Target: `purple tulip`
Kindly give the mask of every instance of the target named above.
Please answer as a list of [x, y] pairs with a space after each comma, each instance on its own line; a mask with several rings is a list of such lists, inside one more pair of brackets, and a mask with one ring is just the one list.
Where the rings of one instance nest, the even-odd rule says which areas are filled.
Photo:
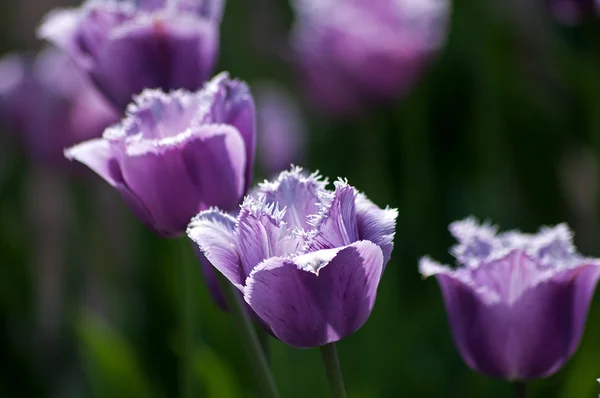
[[333, 192], [326, 189], [327, 181], [323, 181], [315, 174], [306, 177], [299, 167], [280, 174], [274, 182], [265, 182], [251, 195], [246, 197], [236, 218], [215, 209], [202, 212], [189, 225], [188, 235], [200, 248], [214, 267], [239, 289], [247, 303], [273, 335], [291, 346], [302, 348], [314, 347], [337, 341], [359, 329], [367, 319], [373, 307], [379, 280], [392, 252], [397, 211], [393, 209], [381, 209], [344, 181], [337, 181]]
[[47, 48], [38, 54], [34, 59], [19, 55], [9, 55], [0, 60], [0, 118], [16, 133], [17, 137], [29, 152], [33, 160], [48, 165], [59, 165], [64, 162], [63, 152], [65, 148], [81, 141], [100, 136], [105, 128], [117, 121], [117, 116], [80, 70], [62, 53], [53, 48]]
[[490, 225], [479, 225], [472, 218], [450, 224], [450, 231], [459, 243], [450, 251], [461, 266], [454, 270], [439, 264], [426, 257], [420, 261], [420, 273], [425, 276], [435, 275], [440, 285], [455, 343], [464, 361], [473, 369], [490, 376], [513, 380], [525, 380], [546, 377], [559, 370], [574, 353], [580, 342], [588, 310], [600, 273], [600, 263], [597, 259], [583, 258], [576, 252], [572, 242], [572, 233], [564, 223], [552, 228], [543, 228], [536, 234], [524, 234], [514, 231], [499, 233]]
[[210, 76], [218, 53], [219, 37], [219, 26], [222, 8], [221, 1], [199, 0], [141, 0], [134, 4], [130, 1], [92, 1], [79, 8], [55, 11], [49, 14], [39, 30], [39, 35], [65, 50], [88, 74], [104, 95], [119, 109], [124, 109], [134, 96], [146, 88], [159, 88], [166, 92], [176, 89], [198, 90]]
[[375, 102], [395, 100], [408, 90], [422, 73], [429, 60], [438, 52], [445, 39], [449, 8], [448, 0], [294, 0], [297, 18], [292, 34], [292, 44], [308, 96], [318, 108], [343, 116], [351, 114]]
[[600, 0], [547, 0], [551, 10], [558, 20], [565, 23], [572, 24], [579, 22], [581, 19], [592, 16], [597, 16], [600, 11]]
[[258, 138], [258, 161], [263, 170], [270, 174], [276, 174], [288, 168], [290, 164], [298, 164], [303, 162], [305, 151], [307, 132], [301, 118], [300, 111], [291, 95], [282, 88], [272, 83], [264, 83], [256, 88], [257, 117], [259, 133]]
[[121, 123], [106, 130], [103, 137], [80, 144], [66, 151], [66, 156], [85, 164], [118, 190], [139, 218], [157, 233], [167, 237], [178, 236], [184, 232], [191, 218], [200, 211], [215, 206], [228, 210], [236, 209], [248, 187], [252, 173], [255, 144], [255, 113], [253, 100], [246, 85], [236, 80], [230, 80], [225, 72], [209, 81], [202, 90], [194, 93], [181, 90], [166, 94], [159, 90], [145, 90], [128, 108], [127, 116]]

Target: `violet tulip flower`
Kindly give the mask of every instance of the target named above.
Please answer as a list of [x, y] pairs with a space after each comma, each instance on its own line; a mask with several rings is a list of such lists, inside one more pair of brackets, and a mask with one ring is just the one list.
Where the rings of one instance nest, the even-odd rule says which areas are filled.
[[546, 0], [552, 12], [556, 17], [560, 21], [567, 24], [575, 24], [585, 18], [597, 17], [600, 12], [600, 0]]
[[222, 9], [222, 0], [143, 0], [135, 2], [110, 0], [102, 1], [90, 0], [80, 8], [54, 11], [48, 15], [39, 30], [39, 35], [65, 50], [88, 74], [103, 94], [120, 110], [124, 110], [132, 97], [146, 88], [159, 88], [166, 92], [176, 89], [198, 90], [211, 75], [217, 56], [219, 44], [219, 27]]
[[159, 90], [145, 90], [128, 108], [127, 115], [121, 123], [105, 130], [103, 138], [81, 143], [65, 152], [66, 156], [85, 164], [118, 190], [139, 218], [160, 235], [171, 237], [183, 234], [191, 218], [200, 211], [215, 205], [226, 210], [234, 210], [239, 204], [247, 190], [251, 178], [255, 146], [255, 113], [253, 99], [245, 83], [230, 79], [225, 72], [210, 80], [201, 91], [194, 93], [181, 90], [166, 94]]
[[335, 191], [326, 189], [327, 181], [322, 181], [316, 174], [305, 175], [299, 167], [281, 173], [274, 181], [261, 183], [257, 190], [245, 198], [237, 218], [214, 208], [202, 212], [189, 224], [188, 235], [200, 248], [214, 267], [239, 289], [248, 305], [259, 317], [269, 332], [282, 341], [294, 347], [305, 348], [320, 346], [340, 340], [360, 328], [368, 318], [373, 307], [379, 281], [392, 252], [397, 211], [393, 209], [380, 209], [354, 188], [342, 180], [335, 182]]
[[438, 53], [445, 39], [449, 12], [449, 0], [294, 0], [296, 20], [291, 39], [295, 57], [306, 92], [317, 108], [342, 116], [350, 115], [376, 102], [395, 100], [408, 90], [418, 79], [434, 55]]
[[515, 231], [500, 233], [490, 225], [480, 225], [471, 218], [450, 224], [450, 231], [459, 242], [451, 251], [460, 266], [456, 269], [441, 265], [426, 257], [420, 261], [420, 273], [425, 276], [435, 275], [441, 289], [455, 343], [463, 359], [472, 369], [493, 377], [521, 381], [549, 376], [559, 370], [575, 352], [582, 336], [587, 314], [600, 274], [600, 263], [598, 259], [584, 258], [577, 253], [572, 242], [572, 233], [564, 223], [552, 228], [543, 228], [536, 234], [525, 234]]
[[0, 118], [17, 136], [17, 138], [29, 153], [32, 160], [41, 164], [54, 166], [61, 165], [65, 162], [63, 154], [64, 149], [81, 141], [101, 136], [104, 129], [119, 120], [117, 115], [89, 81], [85, 75], [70, 59], [57, 49], [49, 47], [40, 52], [35, 58], [14, 54], [8, 55], [0, 60]]

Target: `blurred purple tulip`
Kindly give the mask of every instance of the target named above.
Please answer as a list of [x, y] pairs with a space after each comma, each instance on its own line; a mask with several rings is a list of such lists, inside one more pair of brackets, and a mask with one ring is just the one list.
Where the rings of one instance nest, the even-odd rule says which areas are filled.
[[38, 163], [58, 165], [64, 162], [63, 152], [65, 148], [78, 142], [100, 136], [103, 130], [118, 120], [118, 116], [81, 71], [61, 52], [53, 48], [46, 48], [33, 59], [20, 55], [7, 55], [0, 62], [0, 118], [17, 134], [18, 138], [29, 152], [32, 159]]
[[571, 24], [577, 23], [583, 19], [593, 16], [597, 16], [600, 12], [600, 0], [547, 0], [551, 10], [558, 20], [564, 23]]
[[160, 235], [171, 237], [184, 233], [191, 218], [200, 211], [215, 205], [229, 211], [236, 209], [247, 190], [251, 178], [255, 146], [255, 111], [252, 97], [245, 83], [230, 79], [225, 72], [208, 81], [202, 90], [194, 93], [181, 90], [166, 94], [159, 90], [146, 90], [128, 107], [127, 116], [121, 123], [106, 130], [102, 138], [82, 143], [66, 151], [66, 156], [85, 164], [118, 190], [139, 218]]
[[461, 266], [454, 270], [439, 264], [426, 257], [420, 261], [420, 272], [425, 276], [435, 275], [440, 285], [455, 343], [464, 361], [473, 369], [490, 376], [513, 380], [526, 380], [546, 377], [559, 370], [575, 352], [582, 336], [588, 311], [600, 273], [599, 259], [584, 258], [577, 254], [572, 243], [572, 233], [564, 223], [552, 228], [543, 228], [536, 234], [525, 234], [515, 231], [497, 233], [496, 228], [486, 225], [479, 225], [472, 218], [450, 224], [450, 231], [459, 243], [450, 251]]
[[265, 83], [256, 87], [255, 94], [257, 104], [258, 138], [257, 148], [258, 154], [258, 161], [263, 170], [271, 176], [289, 168], [290, 164], [296, 164], [303, 163], [305, 151], [307, 132], [301, 118], [300, 111], [291, 95], [281, 87], [271, 83]]
[[449, 0], [295, 0], [296, 21], [291, 38], [300, 72], [307, 94], [318, 109], [342, 116], [350, 115], [377, 102], [395, 100], [408, 90], [420, 76], [431, 59], [439, 50], [445, 40], [449, 9]]
[[280, 174], [273, 182], [265, 182], [245, 200], [237, 217], [212, 209], [200, 213], [189, 226], [188, 235], [200, 248], [214, 267], [239, 289], [247, 303], [273, 335], [289, 345], [301, 348], [315, 347], [340, 340], [360, 328], [366, 321], [373, 307], [380, 278], [392, 252], [397, 211], [393, 209], [381, 209], [344, 181], [337, 181], [333, 192], [326, 189], [327, 181], [323, 181], [316, 175], [305, 176], [299, 167]]
[[91, 1], [80, 8], [55, 11], [49, 14], [39, 30], [39, 35], [65, 50], [88, 74], [100, 90], [119, 110], [123, 110], [134, 96], [146, 88], [157, 88], [168, 91], [180, 88], [195, 91], [210, 77], [218, 54], [219, 40], [219, 27], [222, 9], [222, 0], [139, 0], [134, 3], [130, 1]]

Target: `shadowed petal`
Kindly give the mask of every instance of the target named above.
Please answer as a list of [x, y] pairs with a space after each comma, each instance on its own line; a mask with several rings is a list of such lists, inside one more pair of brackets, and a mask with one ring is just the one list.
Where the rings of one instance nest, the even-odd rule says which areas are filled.
[[65, 150], [65, 155], [68, 159], [77, 161], [84, 164], [94, 171], [111, 185], [115, 187], [124, 183], [118, 161], [113, 154], [111, 143], [103, 139], [93, 139], [77, 145], [69, 149]]
[[256, 268], [248, 279], [245, 294], [246, 301], [271, 329], [274, 335], [289, 345], [300, 348], [314, 347], [337, 341], [354, 332], [362, 326], [369, 316], [374, 304], [377, 288], [383, 269], [383, 255], [379, 246], [367, 241], [360, 241], [346, 247], [319, 251], [300, 256], [294, 259], [271, 258]]
[[378, 245], [382, 249], [384, 256], [384, 266], [389, 261], [393, 247], [395, 232], [396, 221], [398, 214], [397, 209], [381, 209], [368, 199], [363, 194], [359, 194], [356, 199], [356, 214], [358, 233], [358, 239], [363, 240], [368, 240]]

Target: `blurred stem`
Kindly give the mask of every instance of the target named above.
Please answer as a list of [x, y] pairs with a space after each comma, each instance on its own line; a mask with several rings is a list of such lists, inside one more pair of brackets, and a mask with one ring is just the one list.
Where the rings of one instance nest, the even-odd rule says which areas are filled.
[[338, 357], [335, 343], [330, 343], [320, 347], [321, 354], [330, 386], [332, 395], [333, 398], [345, 398], [346, 396], [342, 372]]
[[194, 321], [194, 280], [190, 263], [186, 262], [187, 239], [182, 239], [180, 243], [179, 252], [179, 259], [181, 270], [181, 304], [181, 333], [180, 372], [180, 393], [182, 398], [193, 398], [197, 395], [194, 392], [193, 361], [194, 353], [194, 332], [195, 328]]
[[525, 382], [515, 382], [514, 384], [515, 398], [526, 398], [527, 396], [527, 391]]
[[270, 335], [266, 332], [262, 326], [258, 325], [255, 329], [262, 349], [265, 357], [268, 364], [270, 363], [270, 344], [269, 346]]
[[270, 398], [277, 398], [279, 397], [273, 376], [269, 367], [256, 332], [237, 289], [222, 274], [218, 273], [217, 277], [228, 307], [235, 326], [239, 333], [248, 355], [252, 366], [255, 372], [262, 391], [261, 397]]

